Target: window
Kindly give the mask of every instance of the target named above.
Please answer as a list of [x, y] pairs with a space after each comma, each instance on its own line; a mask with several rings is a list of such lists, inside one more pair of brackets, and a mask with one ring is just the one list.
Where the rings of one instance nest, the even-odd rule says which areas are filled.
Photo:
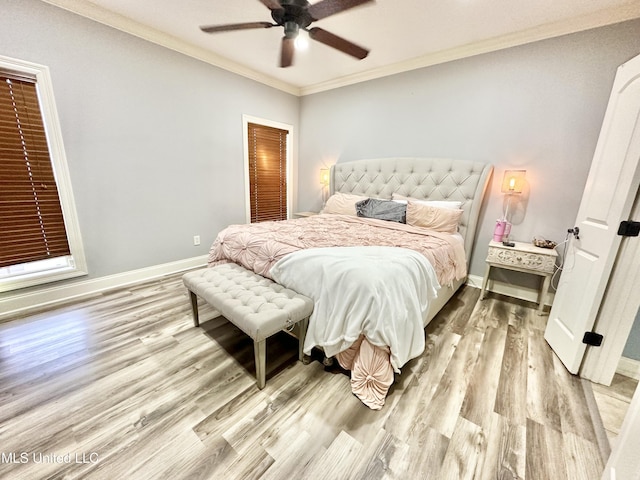
[[70, 187], [57, 119], [50, 89], [48, 70], [44, 67], [0, 57], [0, 292], [85, 274], [86, 270]]
[[288, 138], [291, 127], [270, 122], [254, 121], [245, 118], [246, 144], [246, 167], [248, 198], [248, 219], [251, 223], [275, 220], [283, 220], [288, 218], [290, 193], [288, 186], [288, 181], [290, 168], [289, 161], [289, 145]]

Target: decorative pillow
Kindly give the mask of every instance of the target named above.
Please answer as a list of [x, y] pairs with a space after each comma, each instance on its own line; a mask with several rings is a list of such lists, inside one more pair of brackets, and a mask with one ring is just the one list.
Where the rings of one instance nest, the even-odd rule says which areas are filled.
[[459, 225], [460, 219], [464, 211], [460, 209], [455, 210], [450, 208], [440, 208], [429, 205], [425, 205], [411, 201], [407, 203], [406, 223], [410, 225], [427, 228], [444, 233], [456, 233]]
[[407, 206], [401, 203], [395, 202], [391, 200], [385, 200], [370, 198], [356, 203], [356, 210], [359, 217], [373, 218], [383, 220], [392, 221], [400, 223], [406, 223], [406, 212]]
[[396, 201], [410, 201], [418, 204], [431, 206], [439, 208], [460, 209], [462, 205], [461, 201], [435, 200], [423, 200], [410, 197], [406, 197], [395, 193], [392, 194], [392, 199]]
[[328, 199], [323, 209], [320, 213], [340, 214], [356, 216], [357, 214], [355, 204], [360, 201], [368, 199], [368, 197], [359, 195], [336, 192]]

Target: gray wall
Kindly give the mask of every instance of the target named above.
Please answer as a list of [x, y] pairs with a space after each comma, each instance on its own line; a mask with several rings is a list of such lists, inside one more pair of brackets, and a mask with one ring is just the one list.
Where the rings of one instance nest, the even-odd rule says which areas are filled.
[[[505, 168], [526, 168], [530, 190], [515, 221], [514, 238], [528, 240], [537, 235], [561, 241], [575, 218], [617, 66], [640, 52], [640, 21], [634, 21], [435, 66], [308, 96], [300, 99], [102, 25], [36, 0], [0, 0], [0, 54], [50, 66], [52, 79], [91, 278], [108, 275], [205, 254], [216, 233], [227, 224], [244, 221], [242, 113], [294, 125], [299, 134], [298, 210], [318, 209], [322, 200], [317, 170], [336, 161], [388, 156], [444, 156], [488, 161], [497, 166], [470, 272], [482, 276], [487, 242], [503, 204], [498, 185]], [[202, 235], [202, 246], [192, 247], [192, 235]]]
[[[298, 129], [299, 99], [295, 97], [36, 0], [0, 0], [0, 54], [49, 66], [91, 279], [206, 254], [217, 232], [229, 223], [245, 222], [242, 126], [242, 113], [294, 125]], [[193, 246], [193, 237], [198, 233], [203, 241], [199, 247]]]
[[[317, 171], [324, 165], [356, 159], [392, 156], [439, 156], [486, 161], [494, 164], [496, 170], [473, 256], [470, 274], [484, 275], [484, 260], [495, 221], [501, 215], [503, 202], [500, 186], [504, 169], [526, 169], [529, 188], [514, 217], [513, 238], [529, 242], [535, 235], [561, 242], [575, 220], [617, 66], [640, 53], [640, 20], [624, 23], [443, 64], [304, 97], [301, 102], [300, 173], [300, 209], [319, 209], [321, 202]], [[515, 277], [516, 281], [528, 282], [534, 279]]]
[[623, 351], [623, 356], [629, 358], [640, 361], [640, 309], [636, 315], [635, 321], [629, 335], [627, 342]]

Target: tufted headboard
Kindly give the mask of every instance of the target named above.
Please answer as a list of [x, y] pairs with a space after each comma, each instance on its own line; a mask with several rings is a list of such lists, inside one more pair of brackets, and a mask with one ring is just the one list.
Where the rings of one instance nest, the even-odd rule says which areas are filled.
[[378, 198], [390, 199], [393, 192], [404, 196], [429, 200], [451, 200], [462, 201], [463, 214], [460, 225], [460, 233], [464, 237], [468, 267], [470, 261], [482, 200], [494, 167], [487, 163], [439, 158], [380, 158], [337, 163], [331, 167], [330, 182], [330, 193], [338, 192], [355, 194]]

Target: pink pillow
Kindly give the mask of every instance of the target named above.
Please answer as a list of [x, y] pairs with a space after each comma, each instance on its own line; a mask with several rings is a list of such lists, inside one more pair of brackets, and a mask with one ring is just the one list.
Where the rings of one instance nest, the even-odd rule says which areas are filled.
[[321, 212], [322, 213], [339, 214], [357, 216], [355, 204], [360, 201], [365, 200], [370, 197], [352, 194], [348, 194], [337, 192], [332, 195], [327, 201], [325, 206]]
[[410, 225], [427, 228], [444, 233], [456, 233], [463, 211], [460, 209], [440, 208], [416, 203], [409, 201], [407, 205], [406, 223]]

